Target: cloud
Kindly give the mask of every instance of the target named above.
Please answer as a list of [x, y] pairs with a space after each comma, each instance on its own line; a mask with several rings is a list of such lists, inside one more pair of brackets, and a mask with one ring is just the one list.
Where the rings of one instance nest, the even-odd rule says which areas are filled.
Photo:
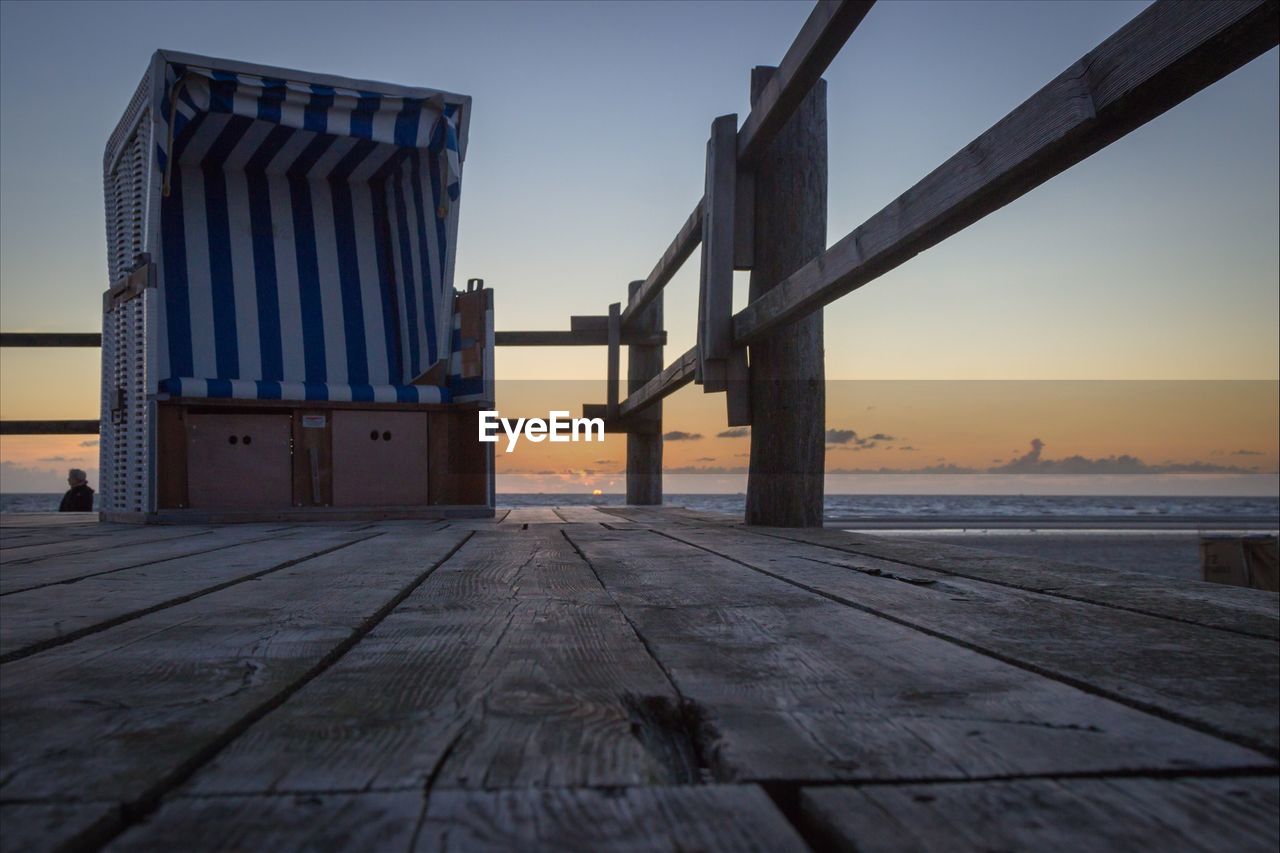
[[716, 461], [715, 457], [701, 457], [694, 460], [696, 462], [714, 462]]
[[842, 445], [858, 439], [856, 431], [847, 429], [827, 429], [825, 435], [826, 443], [831, 444]]
[[916, 452], [917, 449], [912, 446], [908, 445], [904, 445], [897, 448], [900, 452]]
[[1232, 452], [1230, 455], [1243, 456], [1260, 456], [1264, 455], [1262, 452], [1258, 451], [1244, 449], [1240, 449]]
[[1056, 459], [1045, 458], [1043, 454], [1046, 444], [1040, 438], [1033, 438], [1026, 453], [1004, 464], [987, 468], [988, 473], [1001, 474], [1121, 474], [1125, 475], [1146, 474], [1215, 473], [1243, 474], [1252, 473], [1256, 470], [1197, 461], [1187, 462], [1175, 462], [1170, 460], [1154, 465], [1146, 463], [1139, 458], [1129, 454], [1112, 455], [1107, 457], [1093, 458], [1077, 455]]
[[829, 448], [836, 449], [848, 449], [852, 450], [869, 449], [877, 447], [879, 443], [898, 440], [893, 436], [883, 433], [876, 433], [868, 437], [861, 437], [854, 429], [828, 429], [825, 433], [825, 439]]
[[829, 474], [977, 474], [982, 472], [977, 469], [956, 465], [952, 463], [943, 463], [913, 468], [901, 468], [884, 466], [877, 468], [845, 468], [831, 469], [825, 473]]
[[44, 457], [38, 459], [39, 462], [52, 463], [60, 463], [77, 461], [78, 457], [75, 459], [59, 455], [58, 456]]
[[718, 475], [747, 473], [748, 469], [744, 466], [729, 467], [709, 466], [700, 467], [696, 466], [682, 466], [673, 468], [668, 467], [664, 469], [664, 474], [711, 474]]
[[742, 438], [747, 437], [751, 434], [749, 427], [734, 427], [717, 433], [717, 438]]
[[98, 439], [93, 439], [80, 442], [79, 447], [95, 447], [99, 446], [100, 442]]
[[688, 441], [699, 440], [703, 438], [702, 434], [698, 433], [693, 433], [677, 430], [667, 432], [663, 436], [664, 441]]

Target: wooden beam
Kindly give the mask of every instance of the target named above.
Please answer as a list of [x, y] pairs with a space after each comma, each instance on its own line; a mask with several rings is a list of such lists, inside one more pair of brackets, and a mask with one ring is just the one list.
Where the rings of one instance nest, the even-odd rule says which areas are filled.
[[1278, 8], [1276, 0], [1224, 0], [1212, 3], [1169, 0], [1155, 3], [888, 206], [733, 318], [737, 343], [752, 343], [863, 285], [1023, 195], [1237, 69], [1277, 44]]
[[[634, 505], [661, 505], [663, 498], [663, 442], [662, 438], [663, 408], [660, 402], [636, 413], [627, 421], [635, 427], [627, 433], [626, 468], [626, 489], [627, 503]], [[663, 370], [663, 348], [659, 346], [630, 346], [628, 350], [628, 367], [627, 386], [628, 394], [636, 392]], [[637, 329], [661, 330], [663, 322], [663, 300], [659, 295], [637, 318]], [[630, 283], [628, 297], [633, 297], [644, 282], [637, 281]]]
[[737, 136], [737, 153], [739, 165], [752, 167], [768, 143], [794, 112], [874, 4], [874, 0], [819, 0], [781, 61], [774, 76], [753, 107]]
[[[820, 527], [823, 522], [825, 442], [825, 387], [822, 313], [818, 311], [753, 343], [750, 348], [749, 395], [751, 435], [745, 518], [746, 524], [785, 527]], [[827, 177], [826, 81], [819, 80], [806, 94], [804, 100], [770, 142], [755, 175], [755, 265], [750, 274], [749, 297], [753, 302], [767, 296], [786, 276], [823, 252], [826, 245]], [[751, 101], [756, 104], [779, 74], [774, 68], [756, 67], [751, 74]]]
[[[601, 330], [577, 331], [551, 330], [547, 331], [499, 331], [495, 333], [495, 346], [527, 347], [580, 346], [608, 346], [608, 329]], [[621, 344], [627, 346], [663, 346], [667, 340], [666, 332], [646, 333], [622, 330]]]
[[752, 421], [750, 386], [750, 378], [747, 347], [734, 347], [726, 364], [726, 398], [727, 426], [749, 426]]
[[734, 253], [735, 199], [737, 178], [736, 136], [737, 116], [730, 114], [714, 119], [707, 145], [703, 224], [702, 259], [699, 315], [699, 345], [701, 374], [704, 392], [724, 391], [726, 387], [726, 363], [732, 352], [732, 316]]
[[0, 422], [0, 435], [97, 435], [99, 431], [99, 420], [5, 420]]
[[700, 199], [676, 236], [622, 313], [622, 321], [624, 329], [635, 324], [637, 315], [654, 300], [699, 244], [701, 237], [702, 200]]
[[610, 419], [617, 418], [619, 401], [621, 335], [620, 315], [621, 303], [613, 303], [609, 306], [608, 325], [607, 378], [607, 407]]
[[[774, 81], [737, 133], [738, 163], [749, 165], [782, 125], [821, 75], [871, 7], [875, 0], [820, 0], [785, 55]], [[622, 319], [624, 330], [634, 324], [637, 314], [657, 296], [701, 241], [702, 200], [700, 200], [668, 248], [623, 312]], [[740, 245], [739, 262], [749, 259]]]
[[0, 333], [0, 348], [22, 348], [26, 347], [94, 348], [101, 346], [101, 333]]
[[607, 331], [609, 327], [609, 317], [606, 313], [605, 315], [572, 315], [570, 318], [570, 329], [575, 332], [590, 332]]
[[638, 390], [630, 394], [619, 406], [619, 417], [626, 418], [661, 400], [693, 380], [697, 361], [697, 351], [695, 347], [685, 352], [657, 376], [649, 380]]

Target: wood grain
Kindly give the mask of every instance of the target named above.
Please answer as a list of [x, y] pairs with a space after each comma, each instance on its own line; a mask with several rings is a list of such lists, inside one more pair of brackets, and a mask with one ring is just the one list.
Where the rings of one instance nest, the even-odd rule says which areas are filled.
[[[749, 361], [750, 449], [745, 514], [747, 524], [793, 527], [821, 526], [823, 517], [825, 448], [825, 369], [822, 313], [818, 311], [751, 343]], [[788, 275], [824, 251], [826, 244], [827, 198], [827, 134], [825, 81], [817, 80], [763, 151], [754, 174], [754, 266], [750, 274], [749, 297], [753, 303], [774, 291]], [[781, 71], [759, 66], [751, 74], [752, 105], [760, 103]]]
[[706, 747], [719, 779], [935, 779], [1022, 774], [1123, 772], [1272, 764], [1255, 752], [1152, 716], [763, 575], [728, 560], [650, 532], [597, 531], [585, 527], [566, 530], [687, 700], [696, 703], [717, 735]]
[[1275, 715], [1275, 697], [1280, 694], [1280, 647], [1272, 640], [1241, 637], [1208, 628], [973, 580], [875, 558], [846, 556], [820, 547], [750, 535], [731, 529], [707, 527], [666, 530], [666, 535], [862, 609], [1070, 683], [1259, 750], [1273, 758], [1280, 757], [1280, 722]]
[[[34, 802], [77, 799], [100, 802], [101, 827], [118, 828], [122, 807], [142, 812], [290, 694], [325, 669], [469, 534], [444, 532], [428, 539], [408, 531], [386, 534], [263, 577], [125, 623], [73, 643], [5, 665], [0, 694], [4, 724], [0, 728], [0, 800]], [[74, 841], [70, 832], [49, 838], [49, 843]]]
[[[81, 579], [206, 552], [210, 552], [250, 542], [272, 538], [282, 526], [277, 525], [238, 525], [215, 529], [197, 529], [193, 535], [180, 535], [184, 528], [173, 529], [175, 534], [162, 537], [141, 535], [123, 543], [105, 543], [98, 549], [11, 562], [0, 567], [0, 596], [6, 596], [29, 589], [75, 582]], [[139, 534], [150, 530], [144, 527]]]
[[178, 798], [166, 804], [153, 819], [118, 838], [109, 851], [171, 849], [206, 851], [305, 849], [402, 849], [432, 851], [612, 851], [752, 851], [784, 853], [809, 849], [765, 794], [754, 786], [638, 787], [606, 790], [564, 788], [491, 792], [433, 792], [425, 810], [422, 792], [386, 792], [355, 794], [315, 794], [303, 796]]
[[928, 851], [980, 850], [1113, 851], [1120, 853], [1167, 845], [1175, 849], [1271, 852], [1277, 849], [1280, 782], [1272, 777], [1219, 778], [1022, 780], [911, 786], [805, 789], [800, 793], [801, 825], [830, 849], [872, 852], [905, 850]]
[[13, 660], [112, 626], [163, 607], [177, 605], [236, 583], [248, 580], [377, 534], [349, 530], [289, 531], [286, 535], [89, 577], [72, 584], [54, 584], [0, 597], [0, 664]]
[[754, 531], [794, 541], [808, 542], [859, 556], [876, 557], [1049, 595], [1114, 607], [1121, 610], [1185, 622], [1252, 637], [1280, 638], [1277, 595], [1254, 590], [1217, 585], [1213, 588], [1200, 581], [1143, 574], [1020, 556], [1014, 557], [974, 548], [899, 538], [890, 538], [833, 530], [769, 530], [761, 528]]
[[[680, 767], [658, 746], [673, 737], [644, 715], [645, 702], [676, 708], [679, 700], [592, 572], [555, 527], [540, 525], [478, 533], [343, 659], [231, 745], [193, 779], [187, 791], [200, 794], [423, 788], [480, 788], [627, 785], [679, 780]], [[371, 691], [360, 687], [375, 684], [390, 688]]]

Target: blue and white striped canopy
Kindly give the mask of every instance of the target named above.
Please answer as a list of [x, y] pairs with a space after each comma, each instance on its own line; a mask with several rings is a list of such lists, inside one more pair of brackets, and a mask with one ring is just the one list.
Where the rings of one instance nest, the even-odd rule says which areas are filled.
[[449, 359], [452, 348], [452, 268], [461, 167], [456, 105], [438, 96], [419, 98], [166, 62], [155, 127], [156, 165], [163, 178], [160, 220], [158, 350], [161, 391], [189, 396], [436, 402], [446, 398], [448, 390], [409, 384], [438, 361]]

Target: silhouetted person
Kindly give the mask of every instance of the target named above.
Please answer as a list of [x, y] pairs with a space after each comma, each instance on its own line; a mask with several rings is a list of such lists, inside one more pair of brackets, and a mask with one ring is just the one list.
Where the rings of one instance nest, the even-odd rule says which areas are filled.
[[70, 488], [63, 497], [59, 508], [59, 512], [93, 512], [93, 500], [94, 492], [87, 484], [87, 475], [82, 469], [69, 469], [67, 481]]

